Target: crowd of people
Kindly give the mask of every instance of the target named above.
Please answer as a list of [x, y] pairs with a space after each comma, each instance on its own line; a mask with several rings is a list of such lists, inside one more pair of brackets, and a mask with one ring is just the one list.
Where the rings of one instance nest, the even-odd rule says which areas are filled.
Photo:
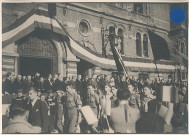
[[[187, 122], [188, 110], [188, 84], [185, 82], [179, 84], [169, 79], [165, 82], [164, 80], [154, 79], [154, 81], [138, 79], [134, 77], [127, 77], [115, 75], [110, 76], [106, 75], [94, 75], [90, 78], [86, 75], [83, 79], [81, 75], [65, 77], [61, 74], [55, 74], [53, 77], [50, 73], [47, 78], [42, 78], [38, 72], [33, 77], [29, 75], [25, 76], [18, 75], [16, 79], [13, 77], [12, 73], [7, 73], [7, 77], [3, 84], [3, 96], [12, 95], [17, 95], [13, 98], [7, 114], [10, 118], [8, 125], [3, 129], [3, 133], [187, 133], [188, 121]], [[164, 102], [157, 98], [160, 85], [179, 87], [178, 96], [178, 103]], [[81, 110], [82, 106], [90, 106], [98, 121], [90, 125], [87, 122]]]

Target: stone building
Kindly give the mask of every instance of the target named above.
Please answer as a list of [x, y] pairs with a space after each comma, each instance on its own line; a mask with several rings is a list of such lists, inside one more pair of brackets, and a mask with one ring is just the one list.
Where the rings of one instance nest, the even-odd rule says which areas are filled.
[[[116, 67], [110, 48], [109, 42], [107, 38], [108, 32], [112, 31], [117, 34], [119, 45], [119, 50], [121, 54], [129, 75], [144, 79], [148, 78], [152, 80], [157, 76], [157, 71], [155, 67], [153, 55], [148, 33], [148, 28], [165, 39], [171, 41], [171, 45], [175, 45], [183, 55], [188, 55], [187, 48], [188, 39], [187, 38], [187, 29], [188, 5], [185, 3], [178, 4], [144, 3], [53, 3], [2, 3], [2, 26], [3, 30], [2, 43], [2, 72], [3, 76], [9, 71], [14, 72], [15, 75], [19, 74], [26, 75], [30, 74], [34, 75], [35, 72], [39, 72], [44, 76], [48, 73], [56, 74], [57, 73], [63, 73], [64, 76], [70, 76], [79, 74], [86, 75], [90, 77], [94, 74], [110, 74], [116, 71]], [[185, 80], [187, 76], [185, 65], [176, 66], [174, 62], [165, 60], [161, 60], [157, 62], [157, 67], [161, 77], [162, 77], [166, 80], [169, 78], [177, 78], [177, 69], [182, 68], [182, 76]], [[186, 12], [186, 20], [180, 24], [175, 24], [170, 21], [170, 10], [176, 7], [180, 7]]]

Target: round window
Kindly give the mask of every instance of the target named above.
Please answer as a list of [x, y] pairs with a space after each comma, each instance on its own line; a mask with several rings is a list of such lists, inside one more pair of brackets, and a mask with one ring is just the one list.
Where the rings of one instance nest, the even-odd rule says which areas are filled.
[[89, 31], [89, 26], [87, 22], [85, 21], [81, 21], [79, 24], [79, 29], [80, 33], [86, 35]]

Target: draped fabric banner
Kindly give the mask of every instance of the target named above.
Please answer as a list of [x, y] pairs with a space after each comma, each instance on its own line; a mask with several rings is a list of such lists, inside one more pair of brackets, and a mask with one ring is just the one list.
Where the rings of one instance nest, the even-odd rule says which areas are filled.
[[157, 34], [149, 30], [148, 31], [150, 40], [153, 53], [154, 59], [156, 61], [161, 59], [174, 61], [176, 65], [177, 64], [181, 64], [186, 66], [184, 67], [188, 67], [188, 60], [187, 56], [185, 56], [174, 47], [174, 45], [172, 45], [167, 41], [163, 38]]
[[156, 61], [161, 59], [170, 60], [170, 54], [167, 42], [161, 37], [153, 32], [152, 33], [149, 29], [148, 31], [150, 40], [153, 54], [155, 62]]
[[[13, 43], [26, 36], [33, 32], [33, 31], [41, 29], [50, 31], [56, 34], [58, 34], [62, 36], [62, 41], [68, 44], [69, 48], [74, 55], [91, 63], [104, 69], [115, 70], [117, 69], [116, 66], [114, 59], [106, 58], [102, 55], [101, 55], [96, 52], [89, 50], [79, 43], [73, 39], [58, 20], [54, 18], [50, 18], [48, 12], [37, 9], [33, 10], [32, 10], [27, 14], [19, 18], [12, 24], [8, 27], [4, 29], [3, 28], [2, 41], [2, 48], [3, 48], [12, 43]], [[143, 69], [147, 69], [151, 72], [155, 71], [155, 64], [151, 62], [150, 63], [142, 62], [145, 60], [141, 59], [137, 61], [129, 60], [127, 60], [127, 61], [123, 59], [124, 65], [127, 65], [127, 68], [133, 69], [131, 68], [135, 67], [139, 68], [139, 70], [143, 71]], [[174, 72], [175, 68], [173, 65], [169, 64], [170, 65], [162, 64], [157, 64], [158, 69], [166, 70], [169, 72]]]

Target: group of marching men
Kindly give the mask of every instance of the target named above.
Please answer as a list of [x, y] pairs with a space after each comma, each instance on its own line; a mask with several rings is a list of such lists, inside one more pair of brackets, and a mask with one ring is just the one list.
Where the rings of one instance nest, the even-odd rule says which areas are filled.
[[[162, 102], [157, 99], [156, 96], [158, 85], [178, 85], [170, 79], [166, 82], [163, 80], [158, 80], [151, 82], [148, 80], [137, 80], [133, 77], [131, 78], [119, 77], [115, 75], [110, 77], [106, 75], [93, 75], [91, 79], [86, 76], [83, 80], [81, 75], [63, 78], [63, 74], [56, 74], [52, 77], [50, 73], [45, 80], [38, 72], [33, 78], [29, 74], [27, 77], [19, 75], [14, 80], [12, 73], [8, 73], [6, 79], [3, 83], [3, 95], [6, 96], [13, 95], [13, 98], [7, 114], [10, 118], [8, 125], [3, 129], [3, 133], [100, 133], [98, 132], [108, 133], [183, 133], [187, 132], [186, 129], [188, 125], [186, 119], [188, 111], [187, 105], [188, 103], [188, 96], [187, 83], [180, 84], [181, 87], [178, 94], [179, 96], [179, 103]], [[89, 125], [87, 117], [83, 115], [81, 108], [84, 106], [90, 106], [91, 109], [98, 121]]]

